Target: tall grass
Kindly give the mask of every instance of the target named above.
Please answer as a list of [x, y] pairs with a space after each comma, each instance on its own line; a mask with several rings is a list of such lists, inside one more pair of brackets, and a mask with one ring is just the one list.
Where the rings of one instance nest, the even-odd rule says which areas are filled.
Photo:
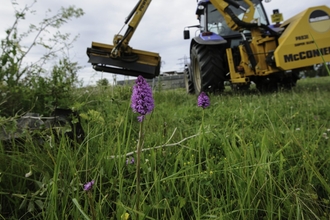
[[[301, 80], [293, 91], [261, 95], [253, 90], [248, 94], [236, 94], [228, 91], [221, 95], [210, 95], [211, 107], [203, 110], [197, 107], [197, 97], [186, 94], [183, 90], [161, 91], [154, 92], [155, 110], [144, 122], [145, 135], [144, 142], [144, 150], [141, 156], [141, 203], [144, 219], [330, 219], [330, 161], [329, 157], [330, 115], [330, 78], [322, 78]], [[97, 219], [122, 219], [127, 212], [131, 219], [135, 219], [135, 164], [126, 164], [126, 155], [136, 150], [139, 128], [136, 117], [130, 110], [131, 87], [96, 87], [77, 90], [76, 99], [71, 106], [80, 111], [87, 137], [81, 145], [73, 144], [63, 135], [59, 140], [49, 136], [43, 136], [45, 140], [36, 142], [34, 138], [28, 136], [23, 144], [19, 143], [9, 146], [2, 144], [0, 150], [0, 219], [92, 219], [93, 208]], [[83, 189], [83, 184], [94, 179], [95, 183], [91, 192], [93, 202], [89, 202], [88, 195]], [[32, 169], [32, 176], [24, 177]]]

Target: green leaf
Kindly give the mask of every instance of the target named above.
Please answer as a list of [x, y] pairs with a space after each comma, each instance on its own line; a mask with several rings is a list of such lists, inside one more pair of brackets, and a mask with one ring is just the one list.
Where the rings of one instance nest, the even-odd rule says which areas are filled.
[[2, 58], [2, 66], [3, 66], [7, 63], [8, 59], [8, 55], [6, 53]]
[[44, 207], [44, 203], [40, 200], [36, 200], [35, 203], [40, 209], [43, 209]]
[[180, 207], [181, 209], [184, 205], [185, 207], [186, 201], [186, 199], [180, 196], [179, 197], [179, 201]]
[[33, 212], [35, 210], [35, 206], [33, 201], [30, 200], [29, 203], [28, 208], [28, 212]]
[[25, 196], [24, 199], [21, 204], [20, 203], [19, 209], [22, 209], [26, 207], [27, 202], [27, 198]]
[[76, 198], [73, 198], [72, 200], [75, 205], [78, 209], [79, 211], [83, 216], [86, 220], [90, 220], [89, 216], [83, 211], [81, 207]]

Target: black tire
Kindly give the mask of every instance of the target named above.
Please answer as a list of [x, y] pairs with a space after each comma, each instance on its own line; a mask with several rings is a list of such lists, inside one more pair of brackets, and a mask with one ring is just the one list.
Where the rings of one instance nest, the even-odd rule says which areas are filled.
[[195, 44], [191, 49], [191, 55], [190, 53], [191, 61], [191, 74], [194, 86], [195, 94], [199, 95], [202, 91], [207, 92], [218, 92], [216, 91], [222, 92], [224, 89], [224, 84], [226, 73], [224, 59], [225, 48], [223, 46], [215, 45], [205, 45]]
[[191, 78], [190, 66], [186, 66], [184, 70], [184, 73], [185, 87], [188, 94], [194, 94], [195, 92], [194, 86], [193, 82]]
[[299, 71], [297, 71], [293, 70], [290, 75], [282, 79], [281, 78], [280, 86], [282, 90], [290, 90], [294, 87], [296, 86], [297, 81], [300, 77], [299, 76]]
[[259, 92], [264, 93], [273, 93], [278, 91], [278, 84], [276, 79], [274, 79], [267, 81], [268, 80], [264, 80], [260, 82], [256, 83], [256, 88], [257, 88]]

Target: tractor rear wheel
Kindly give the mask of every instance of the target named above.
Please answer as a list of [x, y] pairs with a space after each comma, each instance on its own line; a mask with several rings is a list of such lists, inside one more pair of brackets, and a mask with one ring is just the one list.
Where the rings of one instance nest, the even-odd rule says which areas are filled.
[[194, 86], [191, 75], [190, 66], [186, 65], [188, 66], [185, 66], [184, 73], [183, 71], [185, 84], [186, 92], [189, 94], [193, 94], [195, 93]]
[[224, 59], [225, 48], [223, 46], [215, 45], [205, 45], [195, 44], [191, 49], [191, 55], [190, 53], [191, 61], [191, 69], [192, 73], [191, 74], [194, 86], [195, 94], [199, 95], [202, 91], [207, 92], [215, 92], [217, 91], [222, 92], [224, 89], [224, 84], [226, 73]]

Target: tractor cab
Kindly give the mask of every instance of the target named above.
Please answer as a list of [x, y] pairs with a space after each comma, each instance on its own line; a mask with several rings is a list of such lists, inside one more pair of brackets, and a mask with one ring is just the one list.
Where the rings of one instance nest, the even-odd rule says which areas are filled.
[[[197, 17], [200, 22], [200, 30], [203, 34], [203, 32], [211, 32], [221, 36], [227, 40], [238, 38], [241, 38], [240, 30], [235, 31], [230, 28], [227, 23], [225, 16], [218, 10], [215, 7], [209, 0], [203, 0], [198, 3], [198, 6], [196, 12]], [[266, 14], [264, 7], [261, 0], [252, 0], [255, 10], [253, 17], [255, 19], [255, 23], [260, 23], [265, 25], [269, 25], [269, 21]], [[244, 12], [239, 8], [234, 7], [230, 7], [233, 13], [241, 20], [243, 20]], [[240, 5], [245, 8], [249, 8], [249, 5], [245, 1], [241, 0], [235, 1]], [[243, 30], [243, 33], [249, 36], [249, 30]]]

